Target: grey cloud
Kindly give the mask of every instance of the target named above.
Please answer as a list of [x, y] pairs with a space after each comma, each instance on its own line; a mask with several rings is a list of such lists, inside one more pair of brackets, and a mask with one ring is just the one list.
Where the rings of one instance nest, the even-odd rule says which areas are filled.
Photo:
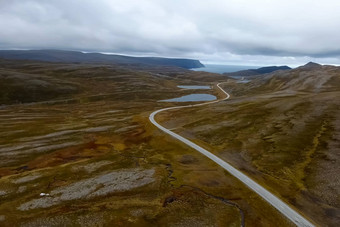
[[236, 59], [251, 61], [251, 56], [256, 60], [265, 59], [260, 56], [269, 56], [279, 57], [282, 61], [296, 57], [303, 60], [306, 56], [312, 58], [332, 58], [331, 62], [336, 62], [340, 56], [340, 49], [338, 45], [340, 38], [340, 2], [335, 0], [318, 1], [314, 0], [278, 0], [274, 1], [260, 0], [213, 0], [209, 1], [179, 0], [164, 1], [154, 0], [72, 0], [0, 0], [0, 48], [5, 49], [17, 48], [28, 49], [51, 48], [109, 52], [140, 55], [158, 55], [174, 57], [183, 57], [202, 58], [208, 61], [219, 61], [224, 57], [226, 62], [232, 62]]

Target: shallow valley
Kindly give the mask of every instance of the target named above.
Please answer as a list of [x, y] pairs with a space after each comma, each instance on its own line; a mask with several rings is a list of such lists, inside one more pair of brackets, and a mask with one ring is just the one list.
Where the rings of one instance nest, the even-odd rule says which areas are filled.
[[[297, 88], [293, 88], [299, 81], [289, 82], [297, 78], [286, 75], [270, 75], [242, 84], [230, 78], [216, 74], [191, 71], [173, 67], [149, 67], [93, 64], [72, 64], [1, 60], [0, 78], [1, 82], [0, 133], [0, 226], [50, 226], [70, 225], [91, 226], [96, 225], [137, 226], [241, 226], [292, 226], [290, 222], [253, 192], [221, 168], [198, 153], [158, 130], [147, 119], [151, 112], [161, 108], [185, 104], [158, 101], [196, 93], [206, 93], [222, 98], [215, 86], [217, 82], [226, 82], [223, 86], [232, 96], [230, 100], [206, 106], [167, 112], [158, 116], [158, 120], [167, 127], [212, 151], [244, 172], [318, 224], [335, 225], [339, 220], [338, 150], [339, 146], [339, 89], [336, 85], [340, 75], [337, 68], [320, 68], [320, 72], [330, 75], [328, 80], [306, 77]], [[210, 90], [196, 90], [182, 89], [177, 85], [191, 85], [212, 86]], [[308, 74], [308, 70], [301, 69], [297, 74]]]

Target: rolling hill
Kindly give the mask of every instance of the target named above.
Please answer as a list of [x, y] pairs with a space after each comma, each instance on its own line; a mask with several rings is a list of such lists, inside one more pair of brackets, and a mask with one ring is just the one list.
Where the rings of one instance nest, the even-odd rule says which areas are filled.
[[202, 106], [197, 112], [189, 109], [176, 112], [177, 125], [171, 124], [171, 127], [176, 127], [176, 134], [189, 135], [201, 144], [208, 144], [217, 155], [256, 179], [268, 188], [276, 192], [289, 204], [294, 207], [321, 226], [337, 226], [339, 222], [340, 212], [338, 208], [340, 203], [339, 199], [340, 189], [339, 175], [340, 133], [340, 67], [310, 63], [291, 70], [283, 70], [257, 76], [247, 83], [238, 83], [231, 80], [226, 84], [221, 85], [231, 94], [231, 99], [225, 102], [220, 102], [213, 106]]
[[235, 76], [242, 77], [255, 76], [269, 73], [280, 70], [290, 70], [291, 68], [287, 66], [267, 66], [269, 67], [264, 67], [256, 69], [252, 69], [244, 70], [239, 71], [230, 73], [224, 73], [224, 75], [231, 76], [231, 77]]
[[315, 93], [335, 91], [339, 91], [340, 79], [340, 67], [333, 66], [327, 65], [321, 65], [316, 63], [310, 62], [310, 63], [288, 71], [287, 70], [283, 71], [275, 72], [269, 74], [263, 75], [253, 80], [249, 85], [251, 87], [255, 90], [262, 91], [276, 92], [277, 91], [290, 91], [311, 92]]
[[133, 57], [129, 56], [105, 54], [97, 53], [86, 53], [74, 51], [54, 50], [0, 50], [0, 58], [8, 59], [25, 60], [35, 60], [49, 62], [79, 63], [91, 63], [114, 64], [133, 64], [152, 65], [171, 66], [175, 66], [187, 69], [205, 67], [198, 60], [186, 59], [165, 58], [155, 57]]

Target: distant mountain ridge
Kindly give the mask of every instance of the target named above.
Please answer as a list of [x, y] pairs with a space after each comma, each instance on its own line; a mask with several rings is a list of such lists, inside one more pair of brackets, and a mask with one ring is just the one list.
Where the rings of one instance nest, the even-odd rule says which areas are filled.
[[229, 73], [224, 73], [224, 75], [231, 76], [240, 76], [244, 77], [251, 76], [261, 75], [264, 74], [269, 73], [280, 70], [290, 70], [291, 68], [287, 66], [270, 66], [266, 67], [262, 67], [257, 69], [253, 69], [243, 70], [235, 72]]
[[205, 67], [199, 60], [187, 59], [166, 58], [156, 57], [135, 57], [119, 55], [113, 55], [97, 53], [84, 53], [76, 51], [52, 50], [0, 50], [0, 58], [8, 59], [25, 60], [35, 60], [49, 62], [82, 63], [93, 63], [116, 64], [135, 64], [156, 65], [175, 66], [187, 69]]
[[299, 68], [308, 69], [312, 70], [313, 69], [317, 69], [323, 66], [319, 64], [314, 62], [308, 62], [308, 63], [302, 66], [298, 67]]
[[256, 78], [249, 83], [249, 87], [250, 86], [256, 89], [261, 92], [266, 91], [270, 92], [285, 91], [290, 92], [290, 93], [299, 91], [316, 93], [325, 92], [335, 92], [340, 91], [340, 67], [336, 66], [328, 65], [321, 65], [316, 63], [310, 62], [305, 65], [298, 67], [288, 71], [279, 71], [256, 77]]

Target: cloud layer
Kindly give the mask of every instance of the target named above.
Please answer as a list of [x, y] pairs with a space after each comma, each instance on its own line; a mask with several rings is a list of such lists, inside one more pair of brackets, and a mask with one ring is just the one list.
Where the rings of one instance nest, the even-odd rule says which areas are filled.
[[163, 1], [157, 0], [56, 0], [0, 0], [0, 49], [39, 49], [52, 48], [108, 52], [138, 55], [151, 55], [177, 57], [188, 57], [197, 58], [207, 62], [232, 63], [259, 64], [264, 63], [286, 63], [290, 64], [311, 59], [332, 63], [339, 63], [340, 53], [340, 1], [332, 0], [317, 1], [313, 0], [251, 0], [212, 0], [208, 1], [180, 0]]

